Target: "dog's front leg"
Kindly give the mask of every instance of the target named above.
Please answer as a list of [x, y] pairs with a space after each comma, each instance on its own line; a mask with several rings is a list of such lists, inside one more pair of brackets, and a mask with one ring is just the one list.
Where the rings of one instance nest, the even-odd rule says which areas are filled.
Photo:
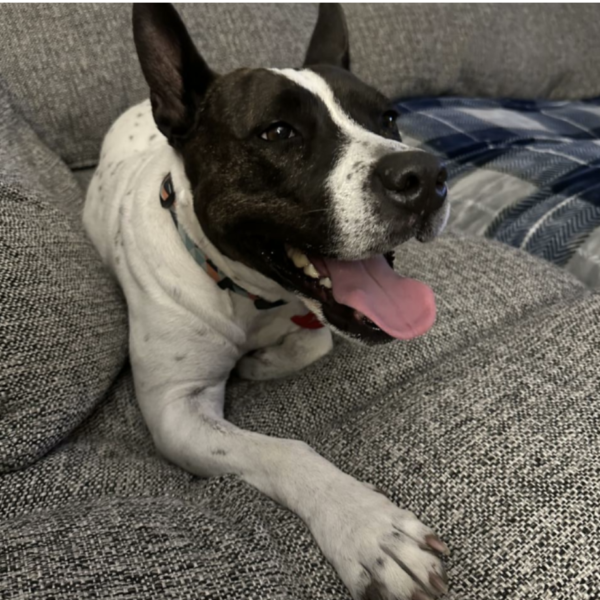
[[185, 469], [200, 476], [210, 476], [233, 473], [300, 516], [308, 526], [327, 559], [332, 563], [355, 599], [394, 598], [406, 600], [424, 600], [445, 590], [445, 577], [442, 565], [436, 553], [446, 551], [443, 543], [410, 512], [398, 508], [379, 492], [342, 472], [301, 441], [274, 438], [242, 430], [223, 419], [224, 381], [214, 384], [186, 386], [171, 394], [145, 414], [157, 446], [165, 456]]

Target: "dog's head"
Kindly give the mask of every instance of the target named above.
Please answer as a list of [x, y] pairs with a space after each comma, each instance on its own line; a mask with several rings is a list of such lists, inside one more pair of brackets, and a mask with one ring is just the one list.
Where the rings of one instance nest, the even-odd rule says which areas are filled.
[[322, 4], [303, 69], [241, 69], [222, 76], [213, 73], [198, 53], [174, 7], [162, 4], [135, 4], [133, 17], [134, 37], [143, 72], [150, 87], [152, 109], [157, 126], [181, 156], [193, 191], [195, 213], [206, 236], [223, 255], [247, 266], [302, 298], [308, 307], [337, 330], [369, 343], [414, 337], [429, 329], [436, 315], [432, 291], [423, 283], [396, 275], [391, 267], [394, 247], [413, 237], [427, 242], [443, 229], [449, 212], [445, 169], [433, 155], [403, 145], [397, 126], [397, 114], [391, 101], [350, 73], [349, 44], [345, 19], [340, 5]]

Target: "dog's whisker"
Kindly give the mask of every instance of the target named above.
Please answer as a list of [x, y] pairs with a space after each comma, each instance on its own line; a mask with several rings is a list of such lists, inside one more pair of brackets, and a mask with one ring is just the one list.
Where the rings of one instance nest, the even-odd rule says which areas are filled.
[[315, 209], [303, 212], [301, 215], [302, 216], [309, 214], [322, 212], [326, 212], [330, 209], [322, 208], [320, 209]]

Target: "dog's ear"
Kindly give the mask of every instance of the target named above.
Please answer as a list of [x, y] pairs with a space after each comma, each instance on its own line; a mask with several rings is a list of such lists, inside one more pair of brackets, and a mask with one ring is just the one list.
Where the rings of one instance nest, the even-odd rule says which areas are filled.
[[150, 88], [150, 97], [155, 121], [159, 129], [167, 138], [174, 147], [189, 134], [194, 125], [196, 111], [209, 86], [216, 76], [208, 67], [198, 52], [177, 12], [171, 4], [160, 4], [142, 3], [133, 5], [133, 26], [134, 40], [144, 76]]
[[346, 21], [343, 10], [340, 4], [330, 3], [321, 3], [319, 9], [317, 22], [313, 32], [305, 59], [304, 66], [320, 64], [327, 64], [350, 70], [349, 38]]

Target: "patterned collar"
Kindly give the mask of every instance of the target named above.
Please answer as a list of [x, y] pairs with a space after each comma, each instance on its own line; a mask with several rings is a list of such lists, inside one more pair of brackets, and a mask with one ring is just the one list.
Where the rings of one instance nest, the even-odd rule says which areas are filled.
[[[288, 304], [283, 300], [271, 302], [249, 292], [234, 282], [215, 265], [189, 236], [177, 219], [176, 208], [176, 196], [170, 172], [164, 178], [161, 184], [159, 197], [162, 208], [169, 210], [171, 217], [186, 248], [195, 261], [215, 282], [221, 289], [232, 291], [253, 301], [255, 308], [259, 310], [266, 310]], [[310, 312], [308, 314], [294, 316], [290, 319], [300, 327], [311, 329], [323, 327], [314, 314]]]

